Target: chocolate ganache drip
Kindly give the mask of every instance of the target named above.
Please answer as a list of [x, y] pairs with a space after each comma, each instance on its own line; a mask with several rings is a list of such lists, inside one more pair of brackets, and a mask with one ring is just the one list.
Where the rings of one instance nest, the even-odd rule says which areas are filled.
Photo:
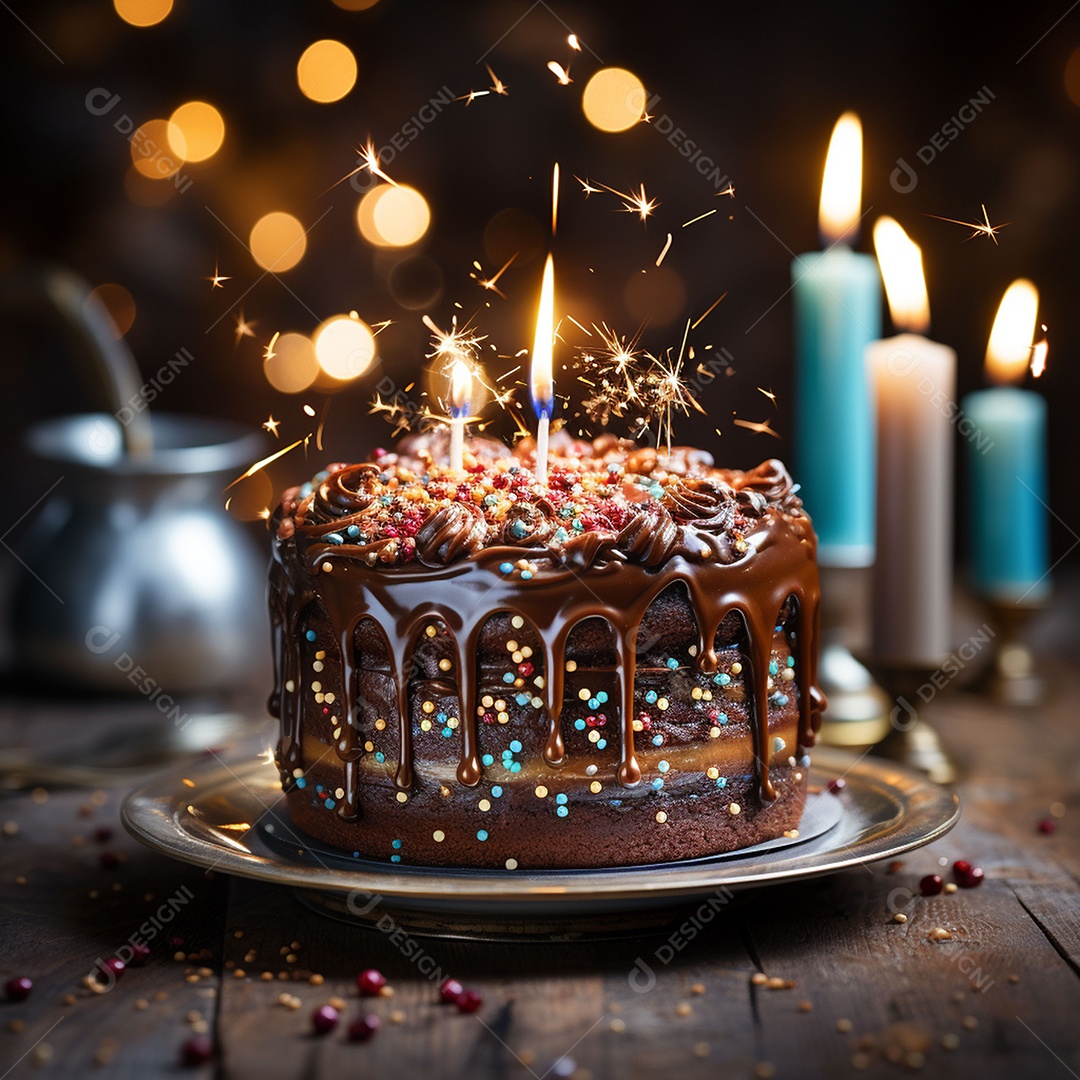
[[278, 760], [287, 787], [300, 756], [300, 626], [308, 605], [319, 604], [332, 623], [341, 675], [322, 674], [324, 693], [332, 677], [338, 680], [327, 708], [344, 777], [337, 812], [348, 819], [357, 815], [358, 760], [364, 755], [357, 730], [355, 631], [361, 619], [371, 619], [385, 640], [396, 689], [399, 753], [394, 783], [406, 793], [414, 786], [408, 674], [417, 638], [432, 621], [440, 621], [449, 633], [459, 696], [462, 740], [457, 782], [474, 786], [484, 773], [477, 750], [478, 648], [483, 627], [496, 611], [518, 615], [534, 628], [542, 644], [543, 678], [536, 682], [549, 730], [543, 757], [551, 769], [566, 761], [561, 729], [567, 638], [578, 622], [599, 616], [613, 630], [621, 737], [616, 779], [631, 790], [642, 780], [633, 740], [637, 629], [651, 603], [675, 581], [686, 587], [700, 630], [695, 662], [701, 672], [717, 672], [716, 637], [723, 620], [734, 611], [742, 618], [750, 667], [746, 681], [760, 796], [768, 801], [777, 795], [769, 778], [769, 663], [774, 632], [785, 609], [794, 613], [784, 627], [799, 668], [800, 745], [812, 747], [825, 701], [815, 683], [819, 606], [816, 539], [785, 467], [771, 460], [746, 473], [718, 470], [700, 452], [681, 450], [678, 473], [652, 453], [609, 442], [592, 450], [577, 443], [553, 461], [543, 490], [515, 456], [472, 461], [465, 477], [421, 461], [334, 466], [286, 498], [270, 523], [276, 534], [271, 590], [278, 682], [272, 702], [284, 725]]

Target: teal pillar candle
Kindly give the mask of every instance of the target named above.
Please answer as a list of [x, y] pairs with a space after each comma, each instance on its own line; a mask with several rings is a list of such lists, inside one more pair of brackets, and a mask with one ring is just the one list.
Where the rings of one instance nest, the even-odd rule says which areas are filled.
[[837, 245], [827, 251], [797, 256], [792, 265], [796, 344], [796, 472], [803, 498], [819, 538], [819, 560], [826, 565], [865, 566], [874, 562], [875, 419], [864, 355], [867, 345], [881, 336], [881, 311], [879, 273], [875, 258]]
[[1048, 558], [1046, 400], [1036, 392], [1009, 386], [1001, 386], [973, 392], [963, 399], [965, 450], [969, 491], [968, 516], [970, 570], [974, 589], [984, 597], [1005, 601], [1040, 600], [1049, 590]]

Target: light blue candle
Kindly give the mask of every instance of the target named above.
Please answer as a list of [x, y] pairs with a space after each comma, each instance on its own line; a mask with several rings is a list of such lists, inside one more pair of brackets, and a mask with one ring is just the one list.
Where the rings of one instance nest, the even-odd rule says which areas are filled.
[[819, 224], [827, 250], [796, 257], [792, 265], [796, 345], [796, 468], [802, 494], [819, 539], [819, 561], [830, 566], [865, 566], [874, 562], [875, 423], [871, 389], [864, 359], [865, 347], [880, 337], [881, 322], [879, 272], [874, 258], [850, 250], [861, 215], [862, 131], [858, 116], [848, 111], [838, 119], [831, 138], [822, 183]]
[[965, 435], [969, 493], [970, 569], [974, 588], [986, 598], [1008, 601], [1038, 601], [1049, 591], [1048, 561], [1046, 403], [1041, 394], [1011, 386], [1003, 386], [972, 392], [960, 403], [964, 415], [961, 430]]
[[875, 258], [839, 246], [823, 252], [797, 256], [792, 265], [796, 342], [796, 472], [803, 498], [819, 538], [819, 559], [825, 565], [864, 566], [874, 562], [874, 528], [875, 429], [871, 393], [864, 356], [867, 345], [881, 336], [880, 283]]

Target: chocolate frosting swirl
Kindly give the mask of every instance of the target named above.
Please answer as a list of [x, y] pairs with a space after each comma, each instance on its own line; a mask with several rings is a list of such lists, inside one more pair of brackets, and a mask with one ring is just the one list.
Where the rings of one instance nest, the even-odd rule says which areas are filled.
[[522, 502], [516, 504], [509, 512], [503, 522], [499, 534], [499, 543], [510, 546], [534, 546], [546, 543], [555, 532], [554, 517], [554, 509], [547, 500], [541, 499], [535, 504]]
[[367, 462], [353, 465], [332, 466], [327, 471], [331, 473], [316, 489], [309, 516], [313, 524], [331, 521], [363, 511], [371, 505], [375, 498], [373, 488], [378, 482], [381, 470], [377, 464]]
[[677, 523], [693, 523], [697, 528], [710, 531], [723, 531], [730, 527], [734, 519], [736, 510], [736, 493], [729, 485], [719, 480], [712, 480], [701, 477], [686, 477], [671, 485], [665, 492], [662, 502]]
[[795, 485], [784, 464], [777, 459], [770, 459], [736, 477], [734, 485], [738, 491], [740, 506], [759, 517], [769, 503], [774, 503], [789, 511], [801, 508], [802, 502], [794, 492]]
[[672, 517], [660, 503], [638, 504], [618, 537], [617, 546], [630, 560], [651, 568], [658, 566], [668, 557], [678, 540], [679, 529]]
[[473, 503], [453, 502], [442, 506], [427, 519], [416, 534], [416, 553], [420, 561], [428, 565], [442, 565], [476, 553], [484, 546], [488, 527], [482, 513]]

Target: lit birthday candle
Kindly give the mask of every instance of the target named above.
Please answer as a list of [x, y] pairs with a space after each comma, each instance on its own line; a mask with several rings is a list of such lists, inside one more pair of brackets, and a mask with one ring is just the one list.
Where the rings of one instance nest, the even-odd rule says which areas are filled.
[[464, 435], [465, 425], [470, 410], [473, 375], [467, 363], [459, 357], [453, 361], [450, 373], [450, 439], [449, 462], [451, 469], [460, 471], [463, 467]]
[[866, 358], [876, 405], [877, 442], [876, 553], [872, 581], [872, 651], [881, 661], [938, 664], [951, 648], [953, 454], [951, 417], [954, 413], [956, 352], [921, 335], [929, 327], [929, 308], [920, 250], [892, 218], [881, 218], [874, 227], [874, 238], [893, 322], [904, 333], [868, 345]]
[[819, 220], [821, 235], [828, 250], [798, 256], [792, 264], [797, 366], [796, 451], [803, 494], [819, 537], [819, 560], [825, 565], [866, 566], [873, 560], [874, 530], [874, 431], [872, 403], [864, 359], [865, 347], [880, 335], [880, 282], [874, 257], [851, 250], [861, 213], [862, 131], [857, 115], [846, 112], [835, 125], [823, 177]]
[[549, 254], [545, 263], [531, 362], [531, 383], [533, 404], [538, 418], [535, 475], [539, 485], [544, 486], [547, 482], [549, 427], [554, 407], [553, 366], [554, 324], [554, 278], [553, 257]]
[[1031, 364], [1038, 311], [1038, 292], [1029, 280], [1020, 279], [1012, 283], [1003, 297], [991, 332], [986, 355], [986, 368], [989, 381], [1002, 384], [966, 395], [961, 406], [973, 429], [964, 449], [969, 481], [968, 515], [970, 564], [973, 586], [984, 597], [1012, 602], [1041, 600], [1048, 590], [1046, 402], [1042, 396], [1014, 384], [1023, 380]]

